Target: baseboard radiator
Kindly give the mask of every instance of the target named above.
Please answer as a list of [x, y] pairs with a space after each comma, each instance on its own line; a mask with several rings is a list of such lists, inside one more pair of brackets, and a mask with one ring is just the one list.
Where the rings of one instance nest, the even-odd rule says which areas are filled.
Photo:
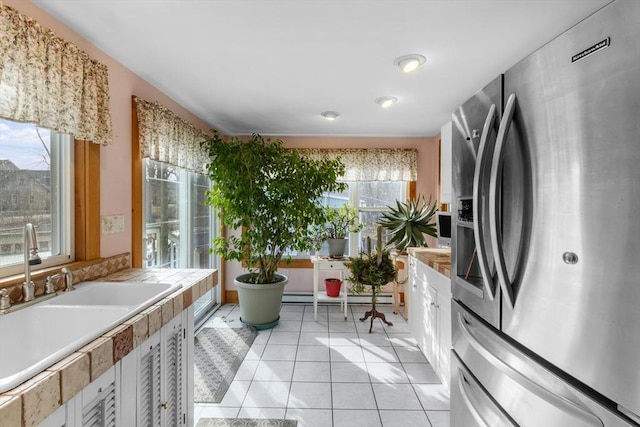
[[[313, 293], [305, 293], [285, 292], [282, 299], [283, 303], [313, 303]], [[348, 304], [371, 304], [371, 295], [364, 294], [362, 295], [356, 295], [348, 294]], [[378, 294], [377, 304], [393, 304], [393, 294]], [[321, 300], [320, 304], [324, 304], [325, 302]], [[328, 303], [332, 305], [337, 303]]]

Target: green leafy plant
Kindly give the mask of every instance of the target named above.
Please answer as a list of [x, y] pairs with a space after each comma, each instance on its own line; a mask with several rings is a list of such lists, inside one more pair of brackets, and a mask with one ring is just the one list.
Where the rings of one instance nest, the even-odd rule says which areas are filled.
[[289, 259], [285, 254], [288, 250], [307, 251], [315, 247], [314, 230], [317, 225], [326, 223], [326, 213], [319, 203], [322, 193], [329, 191], [345, 191], [346, 185], [336, 181], [344, 172], [344, 166], [340, 160], [312, 160], [301, 156], [298, 152], [284, 148], [280, 140], [266, 139], [256, 133], [245, 139], [231, 137], [227, 143], [217, 133], [202, 144], [208, 151], [209, 161], [206, 167], [213, 186], [207, 193], [207, 203], [218, 211], [222, 223], [229, 229], [243, 230], [239, 236], [232, 234], [214, 239], [212, 250], [227, 260], [240, 260], [250, 270], [252, 283], [275, 283], [279, 261]]
[[388, 245], [394, 245], [398, 251], [404, 251], [409, 247], [428, 247], [424, 234], [437, 237], [437, 232], [436, 225], [433, 221], [437, 210], [436, 201], [432, 201], [431, 196], [428, 202], [424, 203], [424, 197], [420, 196], [416, 199], [412, 199], [406, 202], [396, 201], [396, 207], [390, 207], [389, 211], [383, 213], [378, 223], [388, 230], [388, 234], [392, 237], [388, 240]]
[[391, 282], [397, 281], [398, 277], [398, 271], [390, 255], [389, 250], [383, 248], [382, 243], [382, 227], [379, 225], [377, 229], [377, 236], [376, 250], [372, 252], [371, 245], [371, 238], [367, 235], [366, 244], [366, 251], [360, 253], [359, 257], [352, 257], [347, 265], [350, 275], [345, 279], [352, 283], [351, 291], [356, 294], [360, 294], [366, 291], [367, 287], [371, 287], [372, 293], [372, 304], [376, 303], [377, 294], [380, 288]]
[[346, 238], [348, 234], [358, 232], [364, 228], [364, 224], [358, 222], [358, 210], [355, 208], [350, 208], [348, 204], [345, 204], [338, 208], [331, 207], [327, 206], [324, 208], [326, 216], [326, 222], [321, 233], [322, 240], [331, 239], [337, 239]]

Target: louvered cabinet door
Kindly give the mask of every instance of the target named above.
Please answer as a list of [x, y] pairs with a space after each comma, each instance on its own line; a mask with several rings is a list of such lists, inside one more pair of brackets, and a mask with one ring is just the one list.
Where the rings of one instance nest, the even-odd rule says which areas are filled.
[[185, 332], [183, 326], [183, 316], [177, 316], [162, 329], [163, 357], [163, 377], [164, 381], [162, 389], [162, 426], [183, 426], [186, 422], [185, 399], [186, 394], [185, 373], [184, 362], [186, 358], [185, 351]]
[[140, 347], [139, 363], [137, 371], [138, 380], [137, 385], [137, 421], [136, 425], [140, 427], [156, 427], [161, 426], [161, 386], [162, 382], [161, 361], [162, 354], [161, 347], [161, 335], [159, 331], [143, 343]]
[[82, 392], [81, 423], [82, 427], [115, 427], [120, 425], [119, 420], [119, 384], [117, 384], [116, 379], [119, 375], [116, 371], [120, 368], [116, 364], [95, 381], [88, 385]]

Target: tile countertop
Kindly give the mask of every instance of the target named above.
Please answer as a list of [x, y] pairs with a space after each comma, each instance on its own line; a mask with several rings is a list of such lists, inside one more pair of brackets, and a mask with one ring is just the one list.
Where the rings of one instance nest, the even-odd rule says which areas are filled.
[[81, 391], [84, 387], [104, 373], [116, 363], [216, 285], [218, 276], [216, 270], [194, 269], [125, 269], [97, 279], [101, 281], [127, 281], [167, 283], [182, 283], [182, 288], [151, 306], [60, 361], [19, 386], [0, 395], [0, 424], [4, 427], [35, 426]]
[[451, 250], [448, 248], [408, 248], [409, 255], [413, 256], [420, 261], [447, 277], [450, 278], [451, 260]]

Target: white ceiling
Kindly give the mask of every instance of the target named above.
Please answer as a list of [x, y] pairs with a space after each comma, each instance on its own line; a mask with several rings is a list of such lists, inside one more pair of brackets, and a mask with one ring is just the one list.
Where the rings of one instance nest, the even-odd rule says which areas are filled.
[[[598, 9], [611, 0], [32, 0], [41, 7], [215, 128], [226, 134], [302, 135], [435, 136], [458, 105], [496, 76], [539, 47]], [[398, 56], [417, 52], [427, 57], [427, 63], [412, 74], [402, 73], [393, 63]], [[381, 96], [395, 96], [399, 102], [384, 111], [373, 100]], [[342, 113], [337, 120], [330, 122], [319, 116], [326, 109]]]

